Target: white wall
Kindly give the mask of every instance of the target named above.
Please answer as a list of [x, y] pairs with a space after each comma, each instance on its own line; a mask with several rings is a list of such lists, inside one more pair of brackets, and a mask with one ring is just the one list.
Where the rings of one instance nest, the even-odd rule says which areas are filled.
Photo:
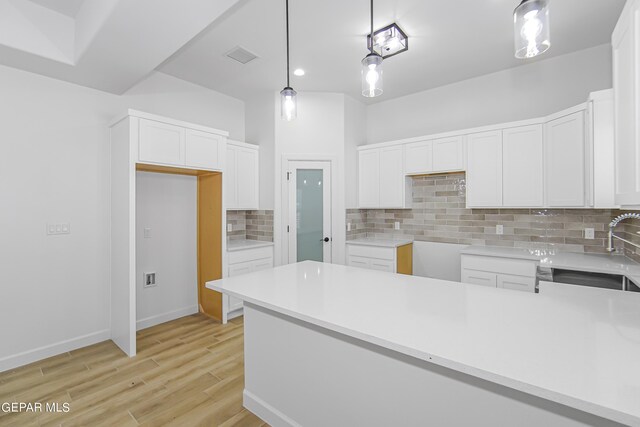
[[[281, 207], [274, 210], [274, 247], [276, 264], [280, 266], [285, 256], [283, 229], [283, 208], [282, 187], [284, 172], [282, 165], [282, 156], [297, 156], [300, 161], [314, 155], [335, 158], [332, 187], [332, 212], [333, 251], [332, 256], [334, 263], [344, 263], [345, 217], [344, 170], [345, 136], [345, 95], [332, 93], [315, 93], [307, 92], [298, 94], [298, 115], [296, 121], [288, 122], [280, 119], [279, 108], [275, 113], [275, 207]], [[279, 104], [279, 95], [274, 100]]]
[[585, 102], [590, 92], [610, 88], [612, 84], [612, 70], [611, 47], [607, 44], [561, 56], [550, 58], [464, 81], [371, 105], [367, 109], [367, 143], [374, 143], [442, 132], [543, 116]]
[[[136, 187], [136, 268], [138, 274], [136, 281], [137, 329], [141, 329], [198, 312], [197, 288], [197, 178], [190, 176], [137, 172]], [[156, 287], [144, 287], [143, 272], [156, 272]], [[145, 229], [149, 229], [148, 238], [144, 233]]]
[[[234, 139], [244, 139], [244, 104], [240, 101], [166, 75], [155, 73], [121, 97], [5, 67], [0, 67], [0, 115], [2, 122], [0, 129], [0, 223], [5, 225], [0, 232], [0, 281], [2, 288], [0, 303], [0, 331], [2, 338], [0, 349], [0, 371], [94, 341], [109, 338], [109, 155], [107, 122], [130, 107], [158, 114], [163, 114], [229, 131]], [[45, 226], [47, 222], [71, 223], [71, 235], [45, 236]]]

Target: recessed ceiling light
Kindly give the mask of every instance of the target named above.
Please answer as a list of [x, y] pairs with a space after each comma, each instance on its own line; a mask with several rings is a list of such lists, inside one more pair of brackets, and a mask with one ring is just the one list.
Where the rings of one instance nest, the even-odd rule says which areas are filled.
[[305, 73], [304, 69], [299, 68], [294, 70], [294, 75], [300, 77], [305, 75]]

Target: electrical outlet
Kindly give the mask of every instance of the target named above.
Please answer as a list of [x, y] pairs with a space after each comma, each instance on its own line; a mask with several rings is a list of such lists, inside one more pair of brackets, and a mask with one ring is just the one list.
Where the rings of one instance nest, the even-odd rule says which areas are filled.
[[400, 222], [396, 221], [394, 224], [395, 231], [396, 230], [400, 230]]
[[499, 235], [503, 235], [504, 233], [504, 226], [502, 225], [496, 225], [496, 234]]
[[352, 225], [349, 221], [349, 223], [347, 223], [347, 231], [351, 231], [352, 227]]
[[151, 238], [151, 228], [144, 228], [144, 232], [143, 234], [145, 239]]
[[154, 272], [148, 272], [143, 274], [143, 286], [146, 287], [152, 287], [157, 286], [156, 281], [156, 273]]
[[70, 224], [68, 223], [47, 223], [46, 226], [46, 234], [49, 235], [60, 235], [69, 234], [71, 233], [70, 228]]
[[233, 231], [233, 227], [231, 223], [230, 223], [228, 224], [227, 225], [227, 232], [231, 232]]
[[595, 239], [595, 232], [594, 228], [585, 228], [584, 231], [584, 238], [590, 240]]

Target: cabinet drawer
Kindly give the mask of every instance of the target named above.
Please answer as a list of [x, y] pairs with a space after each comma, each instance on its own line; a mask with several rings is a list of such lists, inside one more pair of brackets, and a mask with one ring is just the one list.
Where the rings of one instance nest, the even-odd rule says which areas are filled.
[[535, 278], [516, 276], [498, 274], [497, 277], [497, 287], [506, 289], [523, 291], [528, 292], [535, 292]]
[[145, 119], [140, 119], [139, 136], [139, 161], [143, 162], [164, 164], [180, 166], [185, 166], [185, 129], [181, 127]]
[[229, 265], [228, 270], [228, 276], [231, 277], [238, 276], [244, 274], [250, 273], [252, 270], [252, 262], [241, 262], [243, 263], [238, 263], [233, 265]]
[[463, 283], [485, 286], [490, 287], [497, 287], [497, 275], [494, 273], [490, 273], [486, 272], [464, 269], [462, 271], [461, 279]]
[[462, 255], [461, 260], [461, 268], [469, 270], [482, 271], [500, 274], [520, 276], [535, 278], [536, 270], [538, 262], [533, 260], [524, 260], [505, 258], [468, 255]]
[[395, 261], [395, 256], [396, 248], [389, 248], [369, 246], [352, 245], [348, 245], [348, 254], [361, 257], [371, 258]]
[[258, 248], [234, 251], [228, 253], [228, 264], [230, 265], [243, 262], [259, 260], [267, 258], [273, 258], [273, 247], [271, 246]]
[[271, 257], [267, 258], [254, 261], [253, 262], [253, 271], [257, 271], [266, 269], [274, 267], [273, 266], [273, 259], [274, 258]]
[[394, 265], [394, 261], [384, 260], [375, 259], [371, 259], [370, 264], [370, 268], [374, 270], [393, 272], [395, 271]]
[[370, 268], [370, 266], [371, 260], [367, 258], [349, 255], [347, 259], [347, 265], [349, 266], [365, 268]]

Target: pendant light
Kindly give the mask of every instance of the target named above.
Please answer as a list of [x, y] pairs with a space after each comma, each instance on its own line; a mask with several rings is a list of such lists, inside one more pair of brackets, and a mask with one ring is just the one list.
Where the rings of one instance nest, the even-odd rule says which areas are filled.
[[[370, 45], [370, 52], [362, 61], [362, 95], [366, 97], [375, 97], [381, 95], [383, 92], [383, 71], [382, 67], [384, 58], [374, 51], [373, 44], [372, 42]], [[370, 35], [372, 41], [374, 36], [373, 19], [373, 0], [371, 0], [371, 28]]]
[[521, 59], [532, 58], [546, 52], [550, 47], [549, 4], [548, 0], [522, 0], [514, 12], [515, 57]]
[[287, 80], [286, 87], [280, 92], [281, 96], [281, 115], [282, 119], [289, 121], [296, 119], [297, 115], [297, 102], [296, 97], [297, 93], [290, 85], [290, 76], [289, 43], [289, 0], [286, 0], [286, 44], [287, 66]]

